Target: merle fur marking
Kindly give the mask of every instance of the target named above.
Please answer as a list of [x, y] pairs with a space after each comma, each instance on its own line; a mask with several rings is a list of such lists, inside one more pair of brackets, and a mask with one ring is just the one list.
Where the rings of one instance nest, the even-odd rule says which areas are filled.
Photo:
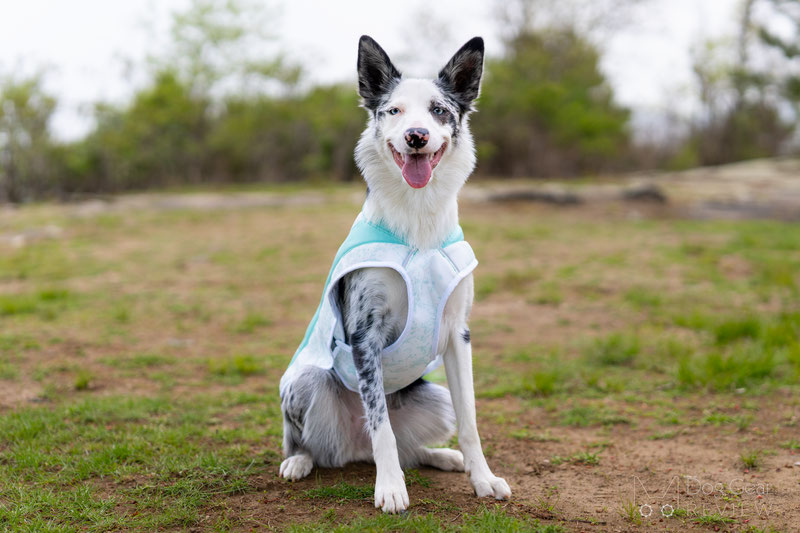
[[391, 312], [388, 306], [383, 287], [369, 282], [363, 271], [356, 271], [347, 275], [342, 281], [340, 308], [345, 331], [346, 342], [351, 346], [354, 364], [358, 378], [358, 384], [369, 431], [373, 433], [388, 416], [384, 390], [381, 360], [383, 349], [394, 341], [398, 335], [389, 325], [387, 318]]
[[[441, 102], [434, 100], [430, 103], [429, 111], [435, 120], [442, 124], [449, 124], [452, 132], [451, 137], [454, 143], [457, 142], [459, 131], [460, 121], [462, 117], [459, 106], [452, 98], [444, 94], [443, 95], [447, 101], [447, 103]], [[435, 107], [439, 107], [445, 111], [440, 115], [435, 114], [433, 111]]]

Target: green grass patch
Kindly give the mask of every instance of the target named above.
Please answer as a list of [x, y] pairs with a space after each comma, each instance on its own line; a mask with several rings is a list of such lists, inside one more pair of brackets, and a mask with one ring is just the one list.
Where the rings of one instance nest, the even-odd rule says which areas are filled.
[[625, 520], [636, 526], [641, 525], [642, 523], [642, 516], [640, 513], [639, 507], [632, 501], [623, 501], [618, 509], [619, 515]]
[[478, 397], [495, 398], [511, 395], [525, 398], [536, 397], [547, 397], [557, 393], [563, 388], [565, 376], [565, 369], [552, 367], [550, 368], [533, 370], [517, 375], [506, 376], [500, 384], [486, 388], [481, 388], [478, 393]]
[[301, 493], [305, 498], [312, 499], [327, 499], [339, 501], [358, 500], [371, 500], [374, 496], [374, 485], [364, 484], [366, 485], [356, 485], [348, 483], [344, 481], [340, 481], [334, 485], [328, 486], [320, 486], [310, 489], [305, 490]]
[[46, 320], [54, 320], [62, 311], [66, 309], [76, 301], [76, 297], [70, 292], [65, 289], [49, 288], [32, 293], [0, 294], [0, 317], [35, 314]]
[[700, 515], [692, 519], [692, 521], [699, 525], [708, 526], [724, 526], [725, 524], [734, 523], [735, 521], [734, 519], [724, 516], [719, 513], [705, 513], [707, 514]]
[[537, 284], [534, 296], [528, 300], [534, 303], [541, 305], [558, 305], [562, 303], [564, 299], [564, 294], [559, 284], [552, 282], [544, 282]]
[[635, 287], [628, 290], [624, 295], [624, 300], [638, 309], [652, 309], [661, 307], [663, 300], [661, 292], [645, 287]]
[[452, 523], [433, 514], [420, 514], [410, 513], [399, 515], [380, 514], [372, 517], [360, 517], [344, 524], [336, 524], [329, 520], [322, 522], [292, 526], [287, 530], [292, 533], [313, 533], [322, 532], [338, 533], [371, 531], [369, 532], [386, 531], [416, 533], [460, 532], [472, 533], [566, 533], [564, 527], [559, 524], [543, 524], [538, 520], [513, 516], [496, 505], [490, 508], [484, 507], [473, 513], [463, 513], [461, 523]]
[[223, 376], [236, 376], [243, 377], [263, 373], [265, 369], [263, 364], [248, 353], [225, 358], [209, 360], [207, 364], [209, 372], [214, 375]]
[[412, 486], [414, 485], [426, 488], [430, 487], [432, 483], [431, 479], [422, 475], [418, 470], [414, 469], [408, 469], [404, 471], [405, 478], [405, 482], [407, 486]]
[[40, 344], [33, 336], [25, 334], [0, 334], [0, 354], [7, 353], [17, 353], [19, 352], [35, 350], [40, 348]]
[[500, 275], [476, 275], [475, 282], [475, 299], [479, 301], [495, 293], [504, 291], [511, 292], [518, 294], [525, 291], [536, 281], [542, 276], [537, 270], [527, 269], [529, 270], [510, 270]]
[[513, 438], [521, 440], [528, 440], [534, 442], [558, 442], [562, 439], [551, 435], [548, 430], [543, 433], [534, 433], [528, 428], [522, 428], [522, 429], [511, 431], [509, 435]]
[[762, 464], [763, 452], [759, 450], [750, 450], [744, 452], [740, 454], [740, 461], [744, 468], [749, 469], [757, 469]]
[[15, 365], [9, 362], [0, 361], [0, 380], [14, 380], [18, 377], [20, 372], [18, 366]]
[[779, 362], [774, 351], [761, 349], [757, 346], [749, 345], [734, 348], [725, 352], [714, 351], [691, 358], [685, 357], [679, 361], [676, 378], [680, 385], [688, 387], [700, 386], [720, 391], [756, 386], [778, 376]]
[[586, 427], [594, 425], [604, 425], [631, 424], [631, 419], [609, 410], [588, 405], [584, 405], [566, 409], [559, 414], [560, 420], [563, 425], [578, 427]]
[[[265, 466], [244, 443], [263, 445], [266, 430], [272, 422], [278, 427], [277, 398], [267, 402], [269, 419], [238, 422], [258, 426], [258, 431], [236, 429], [225, 435], [218, 435], [208, 426], [215, 412], [226, 405], [225, 397], [161, 398], [90, 397], [82, 401], [65, 405], [18, 409], [0, 419], [0, 442], [5, 443], [0, 458], [0, 525], [8, 525], [13, 530], [37, 530], [43, 523], [58, 524], [58, 529], [73, 530], [151, 530], [189, 527], [197, 524], [202, 516], [199, 511], [219, 495], [239, 493], [250, 490], [248, 477], [264, 471]], [[113, 497], [102, 496], [89, 480], [101, 480], [113, 489]], [[116, 512], [118, 504], [130, 509], [132, 513], [123, 515]], [[141, 480], [133, 485], [124, 481], [135, 474]]]
[[248, 313], [243, 319], [234, 325], [232, 329], [235, 333], [246, 334], [252, 333], [261, 328], [270, 326], [273, 322], [261, 313]]
[[785, 448], [791, 450], [796, 450], [800, 449], [800, 440], [795, 439], [791, 439], [789, 440], [784, 442], [779, 445], [783, 448]]
[[80, 391], [84, 391], [89, 389], [94, 379], [94, 375], [89, 371], [84, 369], [80, 369], [74, 379], [74, 386], [75, 390]]
[[761, 322], [757, 317], [751, 316], [739, 317], [722, 321], [714, 326], [713, 332], [716, 343], [719, 345], [729, 344], [742, 339], [755, 339], [759, 337], [761, 330]]
[[640, 342], [637, 336], [618, 333], [613, 333], [607, 337], [595, 340], [584, 349], [584, 355], [587, 360], [592, 363], [601, 366], [626, 366], [631, 365], [640, 351]]
[[600, 461], [599, 452], [595, 453], [585, 452], [578, 452], [567, 457], [557, 456], [553, 456], [550, 460], [551, 464], [557, 465], [565, 463], [576, 465], [584, 465], [591, 466], [598, 465]]
[[106, 358], [102, 361], [108, 365], [114, 367], [126, 369], [140, 369], [151, 368], [175, 364], [176, 360], [174, 357], [157, 353], [139, 353], [128, 357]]

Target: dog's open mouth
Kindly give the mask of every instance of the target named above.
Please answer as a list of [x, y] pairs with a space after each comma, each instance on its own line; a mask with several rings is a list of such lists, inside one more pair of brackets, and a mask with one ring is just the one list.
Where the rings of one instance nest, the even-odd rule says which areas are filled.
[[440, 149], [433, 153], [404, 154], [397, 151], [390, 142], [388, 144], [393, 156], [395, 162], [401, 170], [403, 176], [407, 183], [413, 188], [418, 189], [426, 186], [430, 180], [433, 170], [439, 163], [447, 147], [446, 141]]

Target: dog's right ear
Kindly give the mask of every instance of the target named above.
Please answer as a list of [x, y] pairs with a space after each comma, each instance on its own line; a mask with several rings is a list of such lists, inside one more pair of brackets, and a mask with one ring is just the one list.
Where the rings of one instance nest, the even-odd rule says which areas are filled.
[[359, 83], [359, 93], [363, 100], [364, 107], [374, 112], [380, 104], [382, 97], [393, 89], [401, 78], [401, 74], [394, 66], [389, 57], [376, 41], [367, 35], [362, 35], [359, 41], [357, 67]]

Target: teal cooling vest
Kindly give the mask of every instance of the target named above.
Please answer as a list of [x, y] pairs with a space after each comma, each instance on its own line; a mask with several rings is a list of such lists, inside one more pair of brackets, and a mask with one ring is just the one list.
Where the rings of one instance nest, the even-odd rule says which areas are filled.
[[395, 342], [383, 350], [382, 363], [384, 390], [388, 394], [406, 387], [441, 364], [441, 354], [437, 354], [441, 319], [447, 300], [460, 281], [472, 272], [478, 263], [470, 246], [464, 239], [460, 226], [437, 248], [422, 250], [410, 246], [386, 228], [368, 221], [363, 214], [359, 214], [348, 236], [338, 250], [327, 278], [321, 301], [301, 343], [280, 382], [280, 395], [303, 366], [311, 365], [326, 369], [333, 368], [345, 386], [352, 391], [358, 391], [357, 377], [353, 361], [351, 347], [346, 344], [341, 314], [332, 290], [344, 275], [360, 268], [377, 267], [391, 268], [397, 271], [405, 281], [408, 298], [408, 315], [404, 330]]

